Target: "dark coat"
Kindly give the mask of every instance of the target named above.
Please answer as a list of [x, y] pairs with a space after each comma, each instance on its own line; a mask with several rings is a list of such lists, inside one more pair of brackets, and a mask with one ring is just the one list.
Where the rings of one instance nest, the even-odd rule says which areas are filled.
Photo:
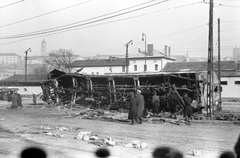
[[130, 109], [129, 110], [128, 119], [132, 120], [136, 118], [137, 116], [137, 98], [135, 97], [133, 97], [129, 99]]
[[36, 102], [37, 98], [36, 100], [36, 94], [33, 94], [33, 102]]
[[143, 95], [139, 94], [137, 94], [137, 117], [140, 118], [143, 116], [144, 104], [145, 104]]
[[190, 117], [191, 117], [193, 112], [192, 111], [191, 102], [192, 104], [192, 99], [191, 98], [187, 96], [188, 97], [183, 97], [183, 100], [185, 104], [184, 109], [184, 117], [187, 117], [185, 116]]
[[171, 92], [169, 96], [168, 96], [170, 108], [170, 112], [173, 113], [177, 112], [176, 111], [176, 108], [179, 101], [178, 96], [175, 94], [177, 93]]
[[12, 98], [12, 104], [15, 108], [16, 106], [17, 108], [18, 104], [19, 97], [17, 93], [13, 93]]

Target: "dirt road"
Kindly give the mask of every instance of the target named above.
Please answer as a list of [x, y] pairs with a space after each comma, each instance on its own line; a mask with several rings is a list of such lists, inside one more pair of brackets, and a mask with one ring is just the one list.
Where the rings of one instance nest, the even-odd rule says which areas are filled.
[[[0, 101], [0, 157], [11, 158], [19, 157], [20, 152], [25, 148], [31, 146], [36, 146], [44, 148], [47, 153], [49, 158], [91, 158], [95, 157], [94, 152], [99, 147], [86, 141], [76, 139], [77, 134], [81, 131], [91, 131], [92, 133], [100, 138], [105, 138], [110, 137], [117, 141], [117, 145], [106, 147], [110, 150], [112, 158], [144, 158], [150, 158], [154, 148], [158, 146], [172, 146], [182, 151], [185, 155], [185, 157], [192, 157], [192, 151], [197, 150], [201, 151], [201, 157], [207, 158], [217, 157], [223, 150], [233, 150], [233, 147], [240, 133], [240, 126], [229, 123], [225, 123], [221, 122], [215, 123], [209, 121], [209, 123], [200, 123], [194, 122], [190, 125], [176, 125], [168, 123], [145, 123], [132, 126], [127, 122], [106, 121], [83, 119], [81, 117], [65, 118], [70, 114], [75, 113], [79, 113], [79, 111], [59, 110], [55, 108], [51, 109], [42, 109], [40, 105], [35, 107], [31, 105], [29, 100], [24, 100], [24, 109], [8, 109], [9, 103]], [[133, 140], [139, 140], [148, 144], [146, 148], [142, 149], [130, 148], [124, 146]], [[59, 127], [65, 127], [72, 130], [63, 131], [59, 130]], [[48, 134], [60, 134], [55, 136]]]

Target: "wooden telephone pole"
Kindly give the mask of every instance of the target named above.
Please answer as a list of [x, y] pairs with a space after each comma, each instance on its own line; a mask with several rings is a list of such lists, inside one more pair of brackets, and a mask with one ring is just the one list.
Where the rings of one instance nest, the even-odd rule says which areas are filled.
[[208, 45], [208, 56], [207, 73], [207, 114], [211, 119], [212, 114], [213, 98], [213, 65], [213, 0], [210, 0], [209, 13], [209, 28]]

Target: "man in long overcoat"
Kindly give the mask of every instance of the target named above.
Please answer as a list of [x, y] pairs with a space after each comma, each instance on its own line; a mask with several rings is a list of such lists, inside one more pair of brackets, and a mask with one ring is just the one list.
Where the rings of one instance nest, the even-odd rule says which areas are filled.
[[137, 118], [138, 118], [140, 122], [139, 122], [141, 125], [142, 121], [144, 107], [144, 103], [145, 104], [143, 95], [141, 94], [141, 90], [137, 90], [137, 97], [136, 95], [137, 99]]
[[137, 99], [134, 93], [135, 92], [130, 92], [130, 97], [129, 101], [130, 107], [128, 117], [128, 119], [132, 121], [131, 124], [133, 125], [135, 120], [137, 116]]
[[13, 109], [18, 107], [18, 98], [19, 96], [15, 93], [17, 92], [13, 92], [12, 97], [12, 107]]

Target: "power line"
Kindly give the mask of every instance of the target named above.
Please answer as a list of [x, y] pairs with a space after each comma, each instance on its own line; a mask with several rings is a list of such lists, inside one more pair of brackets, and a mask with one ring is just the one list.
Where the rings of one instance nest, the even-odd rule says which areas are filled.
[[76, 4], [63, 8], [56, 10], [50, 12], [35, 16], [25, 19], [11, 23], [4, 25], [0, 26], [0, 28], [3, 28], [4, 27], [13, 25], [27, 21], [41, 17], [51, 14], [64, 10], [75, 7], [81, 5], [86, 4], [84, 3], [88, 3], [94, 0], [89, 0], [87, 1]]
[[[25, 37], [34, 36], [38, 35], [51, 33], [73, 28], [82, 26], [87, 25], [98, 22], [106, 20], [120, 16], [134, 12], [157, 5], [166, 2], [170, 0], [165, 0], [158, 2], [145, 6], [128, 11], [114, 15], [107, 17], [103, 17], [107, 15], [100, 16], [105, 18], [98, 19], [99, 18], [100, 17], [91, 18], [93, 19], [97, 19], [93, 21], [87, 22], [84, 21], [89, 21], [89, 19], [87, 20], [82, 21], [76, 23], [80, 23], [81, 24], [74, 25], [75, 23], [70, 24], [61, 26], [48, 29], [32, 32], [27, 33], [23, 34], [14, 35], [2, 37], [0, 37], [0, 39], [5, 39], [20, 38]], [[124, 10], [129, 10], [129, 8], [125, 9], [118, 11], [117, 12], [122, 12]], [[109, 13], [111, 14], [115, 14], [116, 12], [112, 12], [114, 13]], [[136, 7], [136, 6], [132, 6], [134, 7], [129, 7], [131, 8]], [[85, 22], [85, 23], [83, 23], [81, 22]], [[63, 26], [67, 26], [68, 27], [66, 27]], [[139, 4], [142, 5], [144, 4]], [[61, 27], [65, 27], [64, 28], [63, 28]], [[136, 5], [138, 6], [140, 5]], [[108, 15], [110, 14], [106, 14]]]
[[22, 0], [12, 3], [2, 6], [0, 6], [0, 10], [2, 8], [8, 7], [15, 4], [23, 2], [25, 0]]
[[[172, 9], [176, 9], [184, 7], [186, 7], [196, 4], [201, 3], [203, 2], [196, 2], [198, 3], [193, 3], [179, 6], [165, 9], [160, 10], [153, 12], [143, 14], [139, 15], [126, 18], [122, 19], [117, 19], [117, 20], [104, 23], [96, 24], [97, 25], [93, 25], [86, 27], [78, 28], [76, 29], [66, 30], [56, 33], [52, 33], [44, 36], [40, 36], [31, 38], [24, 39], [22, 40], [12, 41], [14, 42], [1, 43], [0, 45], [9, 44], [10, 44], [26, 40], [37, 38], [43, 37], [56, 34], [62, 33], [68, 31], [82, 29], [96, 26], [105, 24], [113, 22], [117, 22], [119, 21], [126, 20], [134, 18], [138, 18], [145, 15], [155, 13], [162, 11], [166, 11], [167, 9], [167, 11]], [[199, 26], [178, 32], [172, 33], [174, 34], [166, 35], [168, 36], [176, 34], [187, 31], [198, 28], [206, 25], [201, 25]], [[112, 14], [110, 13], [108, 14], [107, 15], [108, 15]], [[104, 16], [105, 16], [105, 15], [101, 15]], [[134, 7], [136, 7], [135, 5]], [[129, 9], [128, 7], [127, 9]], [[115, 11], [114, 13], [116, 13]], [[92, 19], [94, 19], [93, 17]], [[91, 20], [90, 18], [89, 20]], [[86, 19], [85, 21], [87, 21]]]

